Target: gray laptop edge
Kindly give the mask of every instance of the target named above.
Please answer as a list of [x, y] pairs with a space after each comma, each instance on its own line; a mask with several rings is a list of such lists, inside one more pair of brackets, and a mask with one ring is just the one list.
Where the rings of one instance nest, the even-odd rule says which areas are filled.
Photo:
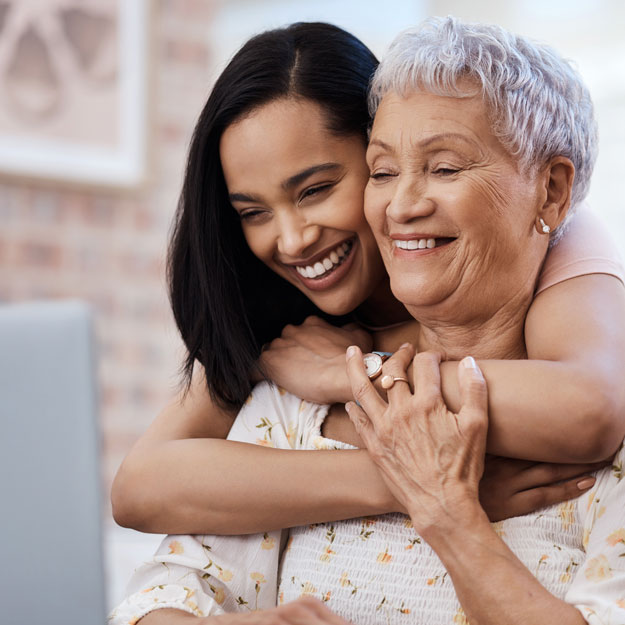
[[74, 301], [0, 305], [0, 533], [2, 560], [0, 567], [0, 621], [5, 625], [53, 624], [74, 625], [104, 625], [105, 607], [101, 540], [100, 487], [96, 407], [90, 314], [86, 305]]

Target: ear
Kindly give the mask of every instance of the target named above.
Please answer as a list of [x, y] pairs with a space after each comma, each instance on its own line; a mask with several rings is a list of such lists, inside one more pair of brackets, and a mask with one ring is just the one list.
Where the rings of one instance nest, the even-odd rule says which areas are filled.
[[563, 156], [557, 156], [551, 159], [540, 175], [544, 185], [544, 203], [540, 208], [535, 221], [536, 228], [539, 233], [543, 233], [543, 224], [540, 220], [547, 224], [552, 232], [564, 219], [570, 206], [572, 187], [575, 175], [575, 168], [571, 160]]

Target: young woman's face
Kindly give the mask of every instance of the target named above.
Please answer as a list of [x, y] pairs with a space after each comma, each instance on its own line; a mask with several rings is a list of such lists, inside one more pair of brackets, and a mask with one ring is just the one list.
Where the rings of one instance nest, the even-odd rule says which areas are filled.
[[337, 315], [349, 313], [365, 301], [386, 276], [373, 235], [364, 218], [363, 194], [368, 178], [364, 143], [361, 137], [339, 137], [328, 131], [322, 110], [316, 103], [305, 100], [281, 99], [265, 105], [226, 129], [220, 141], [221, 162], [231, 203], [240, 216], [244, 235], [251, 250], [265, 264], [299, 289], [322, 310]]

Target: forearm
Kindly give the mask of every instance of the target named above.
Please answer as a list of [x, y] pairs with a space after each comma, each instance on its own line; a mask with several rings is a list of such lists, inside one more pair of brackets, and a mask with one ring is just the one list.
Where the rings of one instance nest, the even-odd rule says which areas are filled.
[[[552, 462], [593, 462], [601, 460], [613, 454], [625, 434], [625, 419], [619, 414], [622, 391], [610, 389], [606, 383], [607, 376], [600, 367], [583, 367], [571, 363], [540, 360], [492, 360], [478, 361], [489, 386], [489, 425], [487, 452], [497, 455]], [[456, 371], [457, 363], [447, 361], [441, 365], [443, 395], [451, 411], [459, 410], [460, 403]]]
[[483, 510], [475, 505], [470, 513], [441, 521], [421, 534], [438, 555], [450, 576], [459, 600], [469, 621], [481, 625], [553, 625], [585, 625], [586, 621], [577, 609], [554, 596], [545, 589], [498, 536], [493, 531]]
[[[125, 511], [115, 517], [120, 524], [147, 532], [178, 534], [241, 534], [394, 511], [397, 505], [365, 450], [310, 451], [281, 450], [217, 439], [189, 439], [161, 442], [135, 450], [116, 479], [117, 509]], [[132, 502], [124, 502], [123, 498], [132, 498]]]

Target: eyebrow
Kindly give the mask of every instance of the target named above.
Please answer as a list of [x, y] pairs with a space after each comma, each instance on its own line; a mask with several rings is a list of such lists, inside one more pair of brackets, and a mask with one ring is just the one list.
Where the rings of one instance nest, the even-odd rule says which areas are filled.
[[[417, 143], [418, 147], [423, 148], [427, 148], [432, 144], [442, 140], [452, 139], [459, 140], [473, 147], [478, 147], [474, 141], [464, 135], [457, 133], [440, 133], [425, 139]], [[374, 138], [369, 143], [369, 145], [376, 145], [387, 151], [394, 151], [390, 145], [380, 139]]]
[[[286, 179], [280, 186], [287, 192], [303, 182], [311, 176], [319, 172], [342, 169], [343, 165], [333, 162], [329, 162], [312, 166], [301, 171]], [[257, 196], [241, 193], [231, 193], [229, 196], [230, 202], [259, 202], [260, 200]]]
[[312, 166], [290, 177], [281, 184], [282, 188], [287, 191], [299, 185], [309, 177], [316, 173], [326, 171], [339, 169], [343, 167], [339, 163], [329, 162]]

